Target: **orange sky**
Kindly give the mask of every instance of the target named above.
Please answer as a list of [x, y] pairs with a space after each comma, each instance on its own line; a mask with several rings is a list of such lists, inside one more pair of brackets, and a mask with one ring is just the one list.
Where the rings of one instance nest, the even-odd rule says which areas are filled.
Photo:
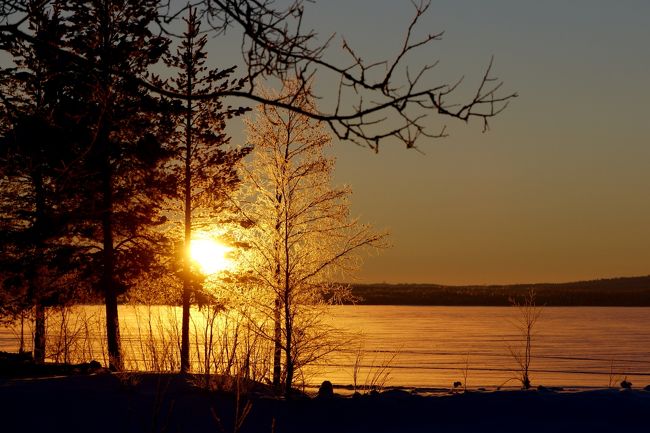
[[[521, 96], [493, 122], [491, 131], [483, 135], [479, 122], [468, 125], [447, 121], [451, 137], [420, 144], [425, 155], [396, 146], [384, 146], [378, 155], [345, 143], [336, 144], [337, 181], [353, 186], [353, 212], [379, 228], [391, 230], [394, 247], [367, 261], [359, 277], [364, 282], [431, 282], [449, 284], [548, 282], [650, 274], [650, 82], [650, 58], [648, 54], [650, 1], [629, 1], [623, 6], [607, 1], [489, 2], [435, 1], [423, 23], [429, 31], [446, 30], [444, 40], [436, 43], [442, 77], [466, 75], [469, 81], [479, 77], [490, 56], [495, 55], [495, 71], [505, 82], [506, 90], [516, 90]], [[331, 18], [348, 3], [337, 0], [316, 5], [323, 29], [344, 33], [359, 50], [377, 58], [398, 48], [398, 33], [391, 30], [391, 24], [403, 29], [409, 18], [408, 2], [360, 1], [345, 17]]]
[[[412, 59], [413, 65], [440, 59], [434, 82], [450, 82], [464, 75], [469, 86], [481, 77], [491, 55], [495, 56], [494, 73], [505, 81], [505, 92], [517, 91], [520, 97], [491, 124], [491, 131], [483, 135], [480, 124], [433, 120], [435, 128], [447, 123], [450, 138], [420, 142], [423, 154], [386, 143], [378, 155], [348, 143], [335, 143], [333, 153], [338, 159], [335, 182], [351, 184], [353, 213], [379, 229], [390, 229], [394, 247], [368, 259], [358, 277], [362, 282], [428, 282], [446, 284], [466, 284], [561, 281], [650, 274], [650, 82], [650, 58], [648, 54], [650, 1], [630, 0], [623, 4], [605, 0], [543, 1], [496, 0], [489, 2], [478, 0], [435, 0], [422, 22], [421, 33], [445, 31], [444, 39], [432, 45], [427, 57]], [[325, 36], [334, 32], [344, 36], [368, 62], [387, 58], [398, 51], [413, 10], [408, 0], [326, 0], [306, 5], [306, 24]], [[235, 64], [240, 44], [221, 38], [209, 40], [210, 60], [222, 67]], [[235, 143], [243, 143], [242, 125], [236, 119], [228, 126]], [[327, 58], [339, 62], [341, 41], [335, 38]], [[320, 82], [325, 97], [333, 92], [326, 80]]]

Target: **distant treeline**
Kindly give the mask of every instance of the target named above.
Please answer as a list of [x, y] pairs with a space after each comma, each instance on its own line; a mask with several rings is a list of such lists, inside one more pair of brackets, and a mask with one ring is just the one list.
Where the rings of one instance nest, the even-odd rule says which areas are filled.
[[505, 306], [511, 304], [511, 299], [520, 299], [532, 288], [535, 292], [537, 304], [551, 306], [650, 306], [650, 276], [643, 276], [563, 283], [545, 283], [508, 285], [464, 286], [448, 286], [432, 284], [357, 284], [352, 286], [352, 294], [358, 298], [357, 304], [364, 305], [430, 305], [453, 306]]

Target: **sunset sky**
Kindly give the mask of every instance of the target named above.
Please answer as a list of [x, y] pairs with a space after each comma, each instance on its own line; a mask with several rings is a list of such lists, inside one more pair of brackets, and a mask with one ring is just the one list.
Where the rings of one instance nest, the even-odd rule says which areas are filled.
[[[649, 30], [650, 2], [642, 0], [620, 2], [589, 0], [518, 1], [434, 1], [420, 28], [431, 33], [445, 30], [444, 40], [435, 43], [433, 52], [440, 61], [439, 72], [445, 77], [467, 76], [468, 81], [479, 79], [492, 54], [495, 58], [495, 74], [505, 81], [505, 91], [517, 91], [520, 95], [502, 115], [492, 121], [491, 131], [483, 135], [481, 125], [447, 121], [451, 137], [420, 143], [423, 154], [384, 144], [378, 155], [346, 143], [335, 144], [338, 182], [350, 184], [354, 190], [353, 211], [368, 222], [391, 231], [393, 248], [367, 260], [359, 278], [365, 282], [432, 282], [446, 284], [534, 282], [553, 282], [650, 273], [650, 80]], [[306, 16], [318, 19], [311, 22], [322, 34], [342, 33], [367, 60], [384, 58], [397, 51], [412, 12], [409, 1], [367, 0], [362, 1], [326, 0], [307, 7]]]
[[[352, 212], [377, 228], [390, 230], [393, 247], [365, 260], [358, 282], [425, 282], [445, 284], [475, 284], [564, 281], [650, 274], [650, 47], [650, 1], [573, 0], [526, 1], [516, 0], [434, 0], [420, 24], [418, 35], [446, 31], [442, 40], [433, 43], [422, 58], [411, 59], [413, 66], [440, 60], [431, 84], [450, 83], [464, 75], [467, 92], [480, 79], [493, 54], [495, 61], [493, 73], [504, 81], [504, 93], [520, 93], [507, 110], [491, 121], [491, 130], [483, 134], [480, 122], [467, 124], [444, 118], [431, 119], [437, 129], [446, 123], [450, 137], [419, 142], [419, 152], [386, 142], [377, 154], [349, 143], [335, 142], [332, 153], [337, 159], [336, 182], [349, 184], [353, 188]], [[342, 34], [366, 61], [389, 59], [398, 52], [414, 10], [409, 0], [325, 0], [305, 5], [305, 27], [313, 27], [324, 37], [337, 33], [326, 58], [335, 63], [344, 64], [340, 48]], [[239, 46], [219, 37], [208, 42], [210, 62], [222, 67], [237, 63]], [[228, 125], [234, 143], [244, 143], [243, 124], [237, 118]], [[317, 83], [327, 104], [334, 90], [326, 79]]]

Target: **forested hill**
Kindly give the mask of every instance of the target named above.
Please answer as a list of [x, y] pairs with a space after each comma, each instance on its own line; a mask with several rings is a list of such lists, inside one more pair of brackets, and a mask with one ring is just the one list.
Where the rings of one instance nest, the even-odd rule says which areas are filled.
[[546, 283], [506, 285], [466, 286], [447, 286], [431, 284], [352, 284], [352, 292], [358, 299], [357, 304], [364, 305], [437, 305], [460, 306], [501, 306], [510, 305], [511, 298], [520, 298], [530, 289], [534, 289], [537, 305], [558, 306], [650, 306], [650, 274], [649, 276], [606, 279], [552, 284]]

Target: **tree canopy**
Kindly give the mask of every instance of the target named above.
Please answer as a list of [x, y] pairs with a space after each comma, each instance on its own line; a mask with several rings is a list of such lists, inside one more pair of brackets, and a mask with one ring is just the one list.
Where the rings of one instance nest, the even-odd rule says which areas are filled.
[[[343, 39], [342, 47], [349, 60], [342, 65], [328, 60], [334, 36], [322, 40], [316, 32], [303, 26], [303, 17], [310, 11], [304, 1], [296, 0], [282, 7], [272, 0], [255, 1], [236, 0], [199, 0], [192, 3], [200, 19], [206, 23], [214, 37], [235, 34], [240, 38], [241, 59], [246, 70], [238, 70], [238, 77], [245, 85], [241, 88], [222, 88], [210, 93], [195, 95], [197, 99], [232, 98], [251, 104], [262, 103], [299, 111], [303, 114], [326, 123], [337, 138], [378, 150], [381, 143], [388, 141], [400, 142], [407, 147], [415, 147], [421, 140], [445, 136], [446, 129], [431, 130], [431, 117], [454, 118], [466, 121], [477, 118], [488, 129], [489, 120], [504, 110], [517, 93], [502, 92], [502, 82], [493, 75], [493, 61], [488, 63], [474, 91], [461, 90], [463, 77], [454, 82], [437, 82], [434, 73], [438, 60], [432, 59], [417, 70], [411, 70], [408, 63], [427, 46], [441, 39], [443, 32], [430, 33], [418, 40], [415, 35], [420, 21], [431, 5], [429, 1], [423, 0], [413, 3], [413, 18], [405, 31], [401, 48], [392, 58], [369, 64]], [[260, 85], [270, 79], [296, 79], [302, 84], [297, 88], [304, 91], [308, 82], [322, 74], [332, 74], [338, 78], [338, 92], [326, 98], [334, 108], [328, 112], [320, 109], [301, 110], [292, 104], [298, 93], [270, 98], [262, 93]], [[35, 37], [21, 26], [28, 18], [33, 0], [12, 0], [4, 3], [0, 18], [0, 41], [15, 38], [33, 42]], [[160, 33], [174, 35], [173, 25], [184, 13], [186, 7], [170, 0], [156, 2], [157, 15], [154, 19]], [[112, 72], [154, 92], [181, 99], [183, 94], [158, 86], [136, 71], [116, 69]], [[74, 61], [88, 68], [94, 67], [91, 60], [55, 44], [49, 48], [62, 51]], [[40, 0], [35, 3], [55, 4], [57, 0]], [[116, 5], [129, 2], [111, 1]], [[323, 96], [311, 93], [317, 99]]]
[[[348, 60], [341, 65], [329, 60], [333, 36], [320, 43], [316, 32], [302, 26], [309, 3], [297, 0], [281, 5], [272, 0], [199, 0], [183, 5], [171, 0], [6, 0], [0, 4], [0, 50], [11, 58], [0, 65], [0, 102], [3, 188], [2, 221], [14, 220], [11, 209], [23, 209], [21, 223], [12, 227], [12, 234], [39, 235], [27, 241], [35, 251], [31, 265], [48, 260], [53, 247], [78, 249], [85, 265], [83, 279], [104, 297], [109, 358], [112, 369], [122, 369], [117, 298], [158, 266], [157, 253], [170, 241], [160, 229], [169, 217], [163, 205], [172, 197], [183, 197], [185, 256], [191, 235], [195, 205], [208, 205], [211, 217], [229, 204], [230, 197], [222, 192], [234, 189], [239, 182], [234, 166], [248, 150], [226, 151], [225, 121], [260, 103], [271, 125], [283, 125], [288, 132], [302, 123], [310, 131], [310, 122], [326, 125], [335, 138], [378, 150], [383, 142], [398, 142], [410, 149], [425, 139], [446, 136], [445, 129], [432, 130], [429, 118], [480, 119], [486, 129], [489, 119], [500, 113], [517, 94], [501, 92], [502, 83], [492, 76], [491, 61], [473, 92], [459, 91], [462, 82], [437, 83], [434, 76], [435, 59], [416, 70], [409, 69], [410, 62], [424, 47], [440, 39], [442, 33], [431, 33], [417, 40], [416, 29], [431, 3], [425, 0], [413, 3], [413, 17], [405, 32], [403, 43], [394, 58], [368, 64], [344, 39], [342, 46]], [[318, 221], [321, 229], [308, 228], [309, 233], [325, 232], [318, 242], [327, 247], [336, 230], [347, 229], [342, 255], [336, 252], [325, 262], [343, 265], [346, 252], [379, 240], [361, 226], [346, 224], [345, 190], [329, 190], [326, 183], [332, 163], [318, 154], [325, 132], [313, 128], [313, 147], [295, 150], [296, 155], [314, 155], [299, 166], [295, 184], [288, 178], [271, 197], [284, 213], [274, 215], [285, 218], [285, 251], [303, 242], [289, 239], [289, 226], [302, 233], [299, 220]], [[233, 33], [239, 40], [242, 67], [234, 68], [230, 63], [209, 71], [205, 65], [207, 36], [231, 41]], [[293, 263], [309, 271], [285, 288], [307, 285], [325, 269], [305, 256]], [[312, 103], [321, 98], [312, 85], [322, 73], [336, 76], [337, 90], [326, 97], [327, 104]], [[285, 311], [287, 365], [293, 365], [291, 319]], [[303, 186], [314, 191], [315, 204], [308, 197], [302, 205], [288, 197]], [[183, 304], [188, 307], [190, 285], [188, 260], [186, 256]], [[178, 21], [189, 15], [186, 32], [177, 35]], [[279, 83], [292, 83], [279, 92], [264, 90]], [[291, 301], [277, 298], [278, 305], [286, 309]], [[170, 68], [180, 70], [175, 78], [167, 77]], [[154, 69], [167, 67], [165, 74], [154, 75]], [[169, 53], [172, 45], [179, 46], [176, 56]], [[264, 142], [254, 138], [262, 150]]]

